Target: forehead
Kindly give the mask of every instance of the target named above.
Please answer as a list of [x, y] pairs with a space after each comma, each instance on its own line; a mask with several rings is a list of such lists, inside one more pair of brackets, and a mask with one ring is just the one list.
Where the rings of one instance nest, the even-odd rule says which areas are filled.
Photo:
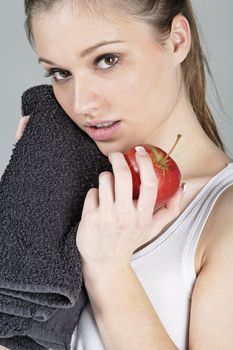
[[34, 19], [33, 24], [33, 34], [36, 47], [40, 49], [51, 46], [51, 45], [56, 46], [60, 43], [71, 43], [82, 48], [90, 46], [100, 41], [107, 40], [105, 41], [117, 40], [132, 41], [136, 39], [141, 39], [150, 33], [151, 28], [143, 22], [136, 19], [122, 12], [110, 10], [102, 14], [99, 12], [91, 12], [72, 8], [69, 6], [65, 6], [65, 7], [47, 12], [44, 12]]

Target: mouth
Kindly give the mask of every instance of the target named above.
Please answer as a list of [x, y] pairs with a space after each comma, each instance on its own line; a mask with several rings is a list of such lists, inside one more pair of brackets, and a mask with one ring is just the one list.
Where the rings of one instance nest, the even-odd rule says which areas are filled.
[[89, 136], [93, 139], [97, 141], [101, 141], [110, 139], [119, 129], [120, 127], [121, 121], [118, 121], [114, 122], [110, 125], [108, 127], [106, 122], [106, 126], [99, 127], [95, 126], [86, 126], [86, 131]]

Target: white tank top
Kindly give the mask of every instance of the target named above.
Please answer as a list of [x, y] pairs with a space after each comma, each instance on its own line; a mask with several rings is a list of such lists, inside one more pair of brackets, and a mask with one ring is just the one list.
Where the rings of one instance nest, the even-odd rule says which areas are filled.
[[[210, 180], [201, 190], [171, 226], [160, 236], [154, 241], [139, 251], [132, 255], [131, 265], [139, 279], [167, 332], [179, 350], [185, 350], [188, 346], [188, 334], [191, 297], [196, 278], [194, 260], [196, 247], [202, 231], [210, 213], [216, 201], [221, 193], [227, 188], [233, 184], [233, 163], [229, 163], [226, 167], [213, 177]], [[71, 350], [105, 350], [103, 343], [89, 302], [83, 310], [78, 324], [73, 334], [71, 344]]]

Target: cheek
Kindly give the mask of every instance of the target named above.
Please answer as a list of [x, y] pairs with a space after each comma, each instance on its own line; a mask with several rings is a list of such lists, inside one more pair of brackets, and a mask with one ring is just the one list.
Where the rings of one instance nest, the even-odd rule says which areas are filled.
[[127, 69], [126, 73], [121, 75], [121, 79], [118, 78], [116, 87], [115, 85], [112, 90], [115, 96], [121, 105], [131, 109], [135, 106], [137, 110], [141, 108], [145, 111], [145, 105], [149, 107], [152, 103], [152, 105], [166, 95], [168, 88], [168, 77], [172, 74], [168, 71], [169, 67], [168, 63], [164, 62], [164, 57], [158, 57], [152, 61], [149, 56], [148, 60], [141, 60], [141, 63], [135, 67]]
[[113, 101], [113, 105], [117, 106], [119, 109], [130, 110], [140, 104], [144, 97], [144, 93], [142, 83], [142, 76], [139, 71], [135, 72], [127, 72], [126, 74], [122, 74], [115, 79], [109, 84], [108, 89], [106, 89], [106, 93], [109, 101]]
[[146, 109], [150, 113], [155, 113], [155, 116], [159, 117], [167, 114], [171, 104], [174, 102], [174, 97], [176, 97], [177, 90], [177, 86], [176, 71], [169, 60], [161, 56], [162, 57], [157, 58], [150, 62], [143, 70], [138, 80], [140, 86], [138, 90], [135, 94], [134, 98], [138, 106], [142, 111]]
[[62, 89], [55, 87], [54, 88], [54, 94], [58, 102], [68, 115], [72, 115], [72, 103], [69, 90], [67, 89]]
[[77, 122], [77, 116], [74, 115], [72, 108], [72, 101], [71, 97], [72, 95], [69, 91], [69, 89], [62, 89], [55, 87], [54, 88], [54, 94], [58, 102], [62, 108], [73, 122], [78, 126], [80, 127], [81, 125], [78, 120]]
[[65, 111], [66, 109], [66, 105], [67, 107], [69, 103], [68, 102], [68, 97], [66, 93], [62, 90], [58, 89], [60, 88], [53, 87], [54, 94], [58, 102], [62, 107]]

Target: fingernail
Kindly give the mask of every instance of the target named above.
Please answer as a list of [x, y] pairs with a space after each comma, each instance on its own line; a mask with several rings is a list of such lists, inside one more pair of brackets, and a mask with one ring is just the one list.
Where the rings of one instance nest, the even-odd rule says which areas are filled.
[[182, 192], [185, 193], [187, 187], [186, 183], [182, 182], [184, 183], [181, 184]]
[[137, 152], [138, 153], [141, 155], [146, 155], [147, 153], [144, 147], [140, 146], [136, 146], [135, 149]]

